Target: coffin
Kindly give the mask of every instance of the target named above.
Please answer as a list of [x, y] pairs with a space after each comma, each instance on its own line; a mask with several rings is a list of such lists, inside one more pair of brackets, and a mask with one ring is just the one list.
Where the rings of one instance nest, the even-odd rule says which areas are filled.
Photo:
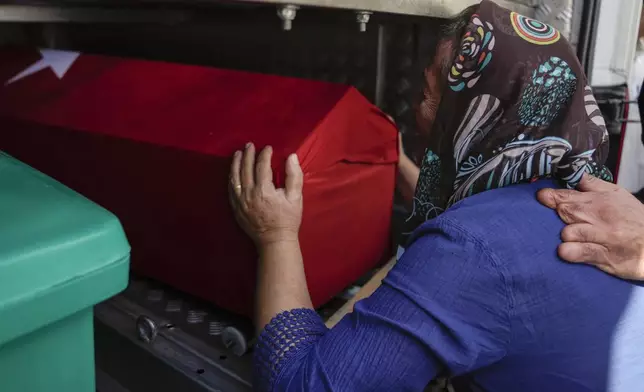
[[132, 268], [138, 273], [204, 299], [236, 313], [252, 314], [255, 279], [256, 255], [253, 245], [236, 224], [228, 204], [227, 190], [230, 156], [250, 140], [260, 147], [270, 144], [275, 148], [273, 167], [278, 185], [284, 182], [284, 161], [290, 153], [297, 152], [305, 175], [303, 224], [300, 236], [308, 284], [315, 307], [324, 303], [382, 260], [389, 247], [389, 231], [397, 155], [397, 131], [387, 118], [352, 87], [314, 81], [185, 65], [98, 56], [47, 50], [6, 50], [0, 56], [0, 148], [79, 192], [115, 213], [121, 219], [132, 246]]

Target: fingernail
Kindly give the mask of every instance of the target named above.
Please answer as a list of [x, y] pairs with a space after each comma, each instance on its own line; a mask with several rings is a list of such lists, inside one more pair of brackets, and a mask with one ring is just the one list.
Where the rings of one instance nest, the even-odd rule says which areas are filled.
[[241, 151], [237, 150], [236, 152], [235, 150], [234, 157], [239, 157], [241, 155]]
[[299, 160], [297, 154], [291, 154], [288, 158], [289, 161], [293, 164], [299, 166]]
[[246, 149], [250, 148], [252, 145], [251, 141], [250, 143], [249, 141], [245, 146]]

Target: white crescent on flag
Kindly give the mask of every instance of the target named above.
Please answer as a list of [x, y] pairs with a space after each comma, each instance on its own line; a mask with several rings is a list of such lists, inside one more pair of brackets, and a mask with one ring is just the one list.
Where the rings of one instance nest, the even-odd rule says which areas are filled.
[[12, 78], [5, 82], [5, 86], [38, 72], [47, 68], [51, 68], [52, 70], [59, 79], [63, 78], [65, 74], [80, 55], [80, 53], [76, 52], [64, 51], [45, 49], [39, 49], [42, 58], [14, 76]]

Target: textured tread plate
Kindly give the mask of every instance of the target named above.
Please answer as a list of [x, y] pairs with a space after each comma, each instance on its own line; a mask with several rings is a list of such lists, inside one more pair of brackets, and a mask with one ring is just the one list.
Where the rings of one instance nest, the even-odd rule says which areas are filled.
[[[134, 278], [125, 292], [95, 307], [96, 319], [115, 330], [165, 362], [191, 379], [204, 386], [207, 391], [251, 391], [252, 356], [250, 352], [240, 357], [235, 356], [224, 346], [220, 335], [224, 327], [230, 325], [235, 326], [249, 336], [253, 332], [249, 321], [226, 313], [183, 294], [150, 281]], [[143, 343], [138, 337], [136, 321], [142, 315], [152, 320], [158, 329], [158, 334], [151, 344]]]

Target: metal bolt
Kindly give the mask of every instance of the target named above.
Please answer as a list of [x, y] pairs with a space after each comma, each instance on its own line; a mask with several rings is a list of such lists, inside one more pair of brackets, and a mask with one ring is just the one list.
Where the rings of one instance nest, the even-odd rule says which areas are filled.
[[244, 334], [238, 329], [234, 327], [226, 327], [223, 331], [221, 337], [223, 343], [226, 348], [232, 352], [237, 356], [241, 356], [245, 354], [248, 350], [248, 343], [246, 338]]
[[290, 31], [292, 28], [292, 22], [295, 18], [297, 14], [298, 6], [289, 4], [287, 5], [279, 6], [277, 12], [278, 17], [282, 20], [283, 26], [284, 31]]
[[370, 20], [372, 13], [367, 11], [358, 11], [356, 14], [356, 21], [358, 22], [359, 26], [360, 32], [366, 32], [367, 28], [367, 25]]
[[150, 318], [146, 316], [142, 315], [137, 318], [136, 322], [136, 326], [139, 339], [146, 343], [150, 344], [156, 339], [158, 332], [158, 328], [155, 322]]

